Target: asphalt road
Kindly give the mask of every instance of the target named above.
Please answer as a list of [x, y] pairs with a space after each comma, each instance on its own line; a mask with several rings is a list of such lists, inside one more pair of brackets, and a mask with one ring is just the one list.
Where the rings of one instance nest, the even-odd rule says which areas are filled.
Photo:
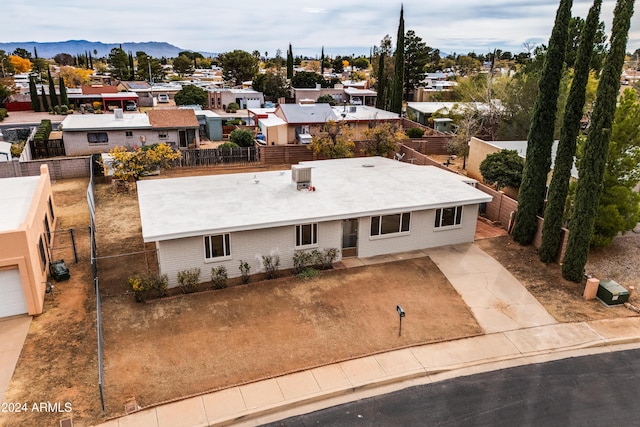
[[562, 360], [507, 369], [415, 387], [271, 423], [269, 426], [511, 426], [623, 426], [640, 425], [640, 350], [624, 351]]

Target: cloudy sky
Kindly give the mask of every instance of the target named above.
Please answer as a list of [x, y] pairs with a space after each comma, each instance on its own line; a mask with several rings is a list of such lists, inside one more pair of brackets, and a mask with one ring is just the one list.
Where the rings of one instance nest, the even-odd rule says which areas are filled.
[[[368, 53], [371, 46], [380, 44], [380, 40], [388, 33], [395, 43], [401, 1], [377, 0], [269, 0], [186, 2], [171, 0], [140, 1], [120, 0], [81, 2], [74, 0], [2, 0], [2, 21], [1, 42], [86, 40], [113, 43], [155, 41], [167, 42], [184, 49], [209, 52], [223, 52], [237, 49], [266, 52], [272, 57], [278, 48], [284, 53], [291, 42], [295, 55], [319, 55], [320, 47], [324, 45], [327, 55]], [[467, 0], [428, 2], [423, 0], [404, 0], [405, 30], [411, 29], [430, 46], [447, 53], [485, 53], [497, 48], [515, 53], [523, 51], [523, 43], [536, 44], [548, 42], [559, 0]], [[632, 52], [640, 46], [640, 11], [636, 10], [632, 21], [627, 50]], [[601, 18], [610, 32], [614, 0], [604, 0]], [[584, 18], [593, 0], [574, 0], [573, 14]]]

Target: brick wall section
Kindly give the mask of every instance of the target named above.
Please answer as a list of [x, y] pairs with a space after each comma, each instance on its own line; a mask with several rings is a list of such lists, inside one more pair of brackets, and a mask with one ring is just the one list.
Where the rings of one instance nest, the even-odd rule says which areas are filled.
[[10, 162], [0, 162], [0, 178], [4, 178], [40, 175], [40, 165], [47, 164], [49, 169], [49, 173], [52, 180], [56, 180], [83, 177], [88, 177], [90, 173], [91, 156], [85, 157], [61, 158], [36, 160], [21, 162], [15, 160]]
[[400, 148], [400, 153], [404, 155], [403, 162], [406, 162], [418, 165], [426, 165], [435, 166], [447, 171], [454, 172], [441, 163], [435, 160], [430, 158], [426, 155], [421, 153], [403, 143]]
[[509, 197], [503, 191], [497, 191], [494, 189], [481, 183], [477, 183], [476, 188], [493, 197], [492, 202], [486, 204], [486, 212], [485, 210], [486, 217], [492, 221], [496, 221], [500, 223], [503, 228], [508, 230], [509, 225], [516, 210], [518, 205], [517, 201]]
[[448, 147], [452, 137], [447, 135], [440, 135], [436, 136], [428, 136], [421, 138], [415, 138], [402, 143], [423, 154], [440, 155], [445, 155], [449, 154]]

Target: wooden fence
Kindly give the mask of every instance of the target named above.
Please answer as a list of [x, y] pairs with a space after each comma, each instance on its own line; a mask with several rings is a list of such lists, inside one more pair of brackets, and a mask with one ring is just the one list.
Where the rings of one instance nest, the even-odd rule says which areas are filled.
[[257, 147], [240, 147], [238, 148], [204, 149], [198, 149], [182, 150], [182, 157], [178, 160], [176, 160], [173, 166], [178, 167], [204, 167], [220, 165], [248, 165], [260, 163], [260, 149]]

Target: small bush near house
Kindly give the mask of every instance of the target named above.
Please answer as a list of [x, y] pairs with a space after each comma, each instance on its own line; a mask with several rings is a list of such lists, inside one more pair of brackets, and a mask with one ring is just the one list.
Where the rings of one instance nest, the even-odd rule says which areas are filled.
[[252, 131], [245, 129], [234, 129], [229, 136], [229, 140], [234, 143], [235, 143], [241, 147], [250, 147], [254, 146], [254, 135]]
[[239, 145], [233, 142], [226, 142], [222, 144], [221, 144], [216, 148], [220, 149], [237, 148], [239, 148]]
[[224, 125], [226, 126], [243, 125], [246, 123], [241, 119], [235, 118], [237, 119], [232, 119], [225, 121]]
[[336, 248], [327, 248], [318, 255], [316, 255], [316, 261], [317, 265], [319, 265], [324, 269], [328, 269], [332, 268], [333, 263], [339, 254], [340, 250]]
[[137, 302], [143, 302], [150, 298], [160, 298], [166, 296], [166, 293], [168, 285], [168, 278], [166, 274], [159, 276], [155, 276], [149, 275], [129, 277], [128, 283], [133, 292]]
[[18, 158], [20, 157], [25, 146], [25, 141], [22, 141], [18, 143], [12, 143], [11, 148], [11, 154], [12, 158]]
[[278, 255], [271, 255], [267, 256], [262, 256], [262, 260], [263, 264], [266, 274], [266, 278], [269, 280], [276, 278], [277, 276], [280, 264], [280, 259]]
[[312, 267], [306, 267], [303, 269], [297, 274], [296, 275], [297, 278], [301, 280], [309, 280], [318, 276], [320, 272], [316, 269]]
[[241, 273], [242, 283], [246, 285], [249, 281], [250, 277], [250, 270], [251, 268], [248, 262], [241, 260], [240, 261], [239, 269]]
[[0, 121], [3, 121], [7, 116], [8, 118], [8, 110], [4, 108], [0, 108]]
[[198, 267], [193, 269], [185, 270], [178, 272], [177, 276], [180, 289], [185, 294], [192, 293], [196, 291], [199, 284], [199, 280], [201, 271]]
[[293, 274], [298, 275], [308, 266], [312, 264], [314, 256], [311, 252], [298, 251], [294, 253], [293, 258], [293, 265], [294, 263]]
[[233, 102], [232, 102], [227, 105], [226, 112], [231, 113], [235, 113], [240, 107], [237, 103]]
[[424, 130], [420, 128], [416, 127], [414, 128], [410, 128], [405, 131], [406, 135], [410, 138], [421, 138], [424, 134]]
[[223, 265], [218, 267], [213, 267], [211, 270], [211, 285], [213, 289], [223, 289], [227, 287], [227, 269]]

